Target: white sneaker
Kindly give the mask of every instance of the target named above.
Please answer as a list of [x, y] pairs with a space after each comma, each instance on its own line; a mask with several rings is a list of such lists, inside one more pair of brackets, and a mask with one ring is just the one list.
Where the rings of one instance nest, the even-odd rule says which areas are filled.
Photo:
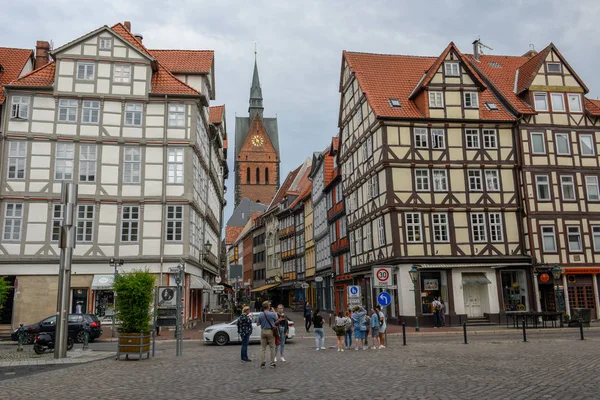
[[321, 350], [326, 350], [326, 347], [321, 347]]
[[357, 347], [356, 346], [354, 350], [357, 351], [360, 349]]
[[379, 349], [383, 349], [387, 347], [385, 345], [381, 345], [380, 344]]
[[282, 362], [286, 362], [285, 358], [282, 356], [280, 358], [281, 363]]
[[277, 362], [278, 360], [276, 356], [274, 359], [274, 362]]
[[319, 351], [320, 350], [318, 346], [316, 349], [316, 351]]
[[338, 348], [337, 351], [340, 352], [342, 350]]
[[369, 347], [363, 347], [363, 351], [366, 351], [368, 348]]
[[378, 347], [374, 346], [373, 345], [372, 350], [374, 350], [378, 349]]
[[344, 348], [343, 348], [339, 351], [344, 352]]

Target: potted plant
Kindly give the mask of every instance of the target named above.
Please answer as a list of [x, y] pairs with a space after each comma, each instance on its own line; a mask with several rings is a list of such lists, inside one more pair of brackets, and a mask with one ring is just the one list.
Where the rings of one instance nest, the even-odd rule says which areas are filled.
[[151, 315], [150, 309], [153, 301], [153, 297], [155, 282], [154, 276], [147, 270], [134, 270], [132, 272], [118, 275], [114, 283], [114, 290], [116, 297], [116, 305], [117, 319], [121, 321], [121, 326], [119, 330], [119, 341], [117, 358], [120, 359], [120, 354], [126, 354], [127, 359], [129, 354], [138, 354], [140, 359], [143, 353], [149, 354], [150, 349]]
[[570, 320], [570, 315], [566, 313], [564, 315], [564, 323], [568, 324]]

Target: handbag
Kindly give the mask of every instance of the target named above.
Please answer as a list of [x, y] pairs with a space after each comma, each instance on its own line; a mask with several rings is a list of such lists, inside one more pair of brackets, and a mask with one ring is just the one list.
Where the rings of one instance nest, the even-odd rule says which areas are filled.
[[268, 317], [265, 315], [267, 314], [263, 312], [263, 314], [269, 325], [271, 329], [276, 340], [279, 338], [279, 330], [278, 328], [273, 326], [270, 321]]

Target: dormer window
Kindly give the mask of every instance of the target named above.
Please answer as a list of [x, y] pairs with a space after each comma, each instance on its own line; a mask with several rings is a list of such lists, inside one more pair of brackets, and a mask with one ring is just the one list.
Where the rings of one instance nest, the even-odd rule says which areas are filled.
[[390, 107], [395, 108], [401, 108], [401, 104], [399, 100], [396, 98], [390, 98], [389, 101]]
[[443, 108], [444, 106], [443, 97], [443, 93], [441, 92], [429, 92], [429, 104], [430, 108]]
[[491, 111], [494, 110], [498, 110], [497, 104], [493, 102], [485, 102], [485, 105], [487, 109]]
[[565, 110], [564, 97], [563, 93], [551, 93], [552, 109], [555, 112], [564, 112]]
[[534, 93], [535, 110], [538, 111], [548, 111], [548, 103], [547, 94], [545, 93]]
[[465, 108], [478, 108], [478, 93], [476, 92], [465, 92], [464, 95], [464, 104]]
[[459, 63], [455, 62], [446, 62], [445, 65], [445, 72], [446, 76], [459, 76], [460, 74]]
[[551, 63], [547, 63], [547, 69], [548, 73], [562, 73], [562, 67], [560, 63], [557, 63], [553, 62]]

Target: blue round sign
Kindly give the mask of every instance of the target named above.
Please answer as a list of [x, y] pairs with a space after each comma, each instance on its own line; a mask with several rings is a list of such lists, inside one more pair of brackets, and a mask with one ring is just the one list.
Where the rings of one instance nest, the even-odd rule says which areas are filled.
[[359, 290], [357, 286], [351, 286], [350, 289], [350, 293], [353, 295], [357, 295]]
[[392, 300], [390, 294], [386, 292], [382, 292], [377, 296], [378, 302], [381, 306], [385, 307], [390, 305]]

